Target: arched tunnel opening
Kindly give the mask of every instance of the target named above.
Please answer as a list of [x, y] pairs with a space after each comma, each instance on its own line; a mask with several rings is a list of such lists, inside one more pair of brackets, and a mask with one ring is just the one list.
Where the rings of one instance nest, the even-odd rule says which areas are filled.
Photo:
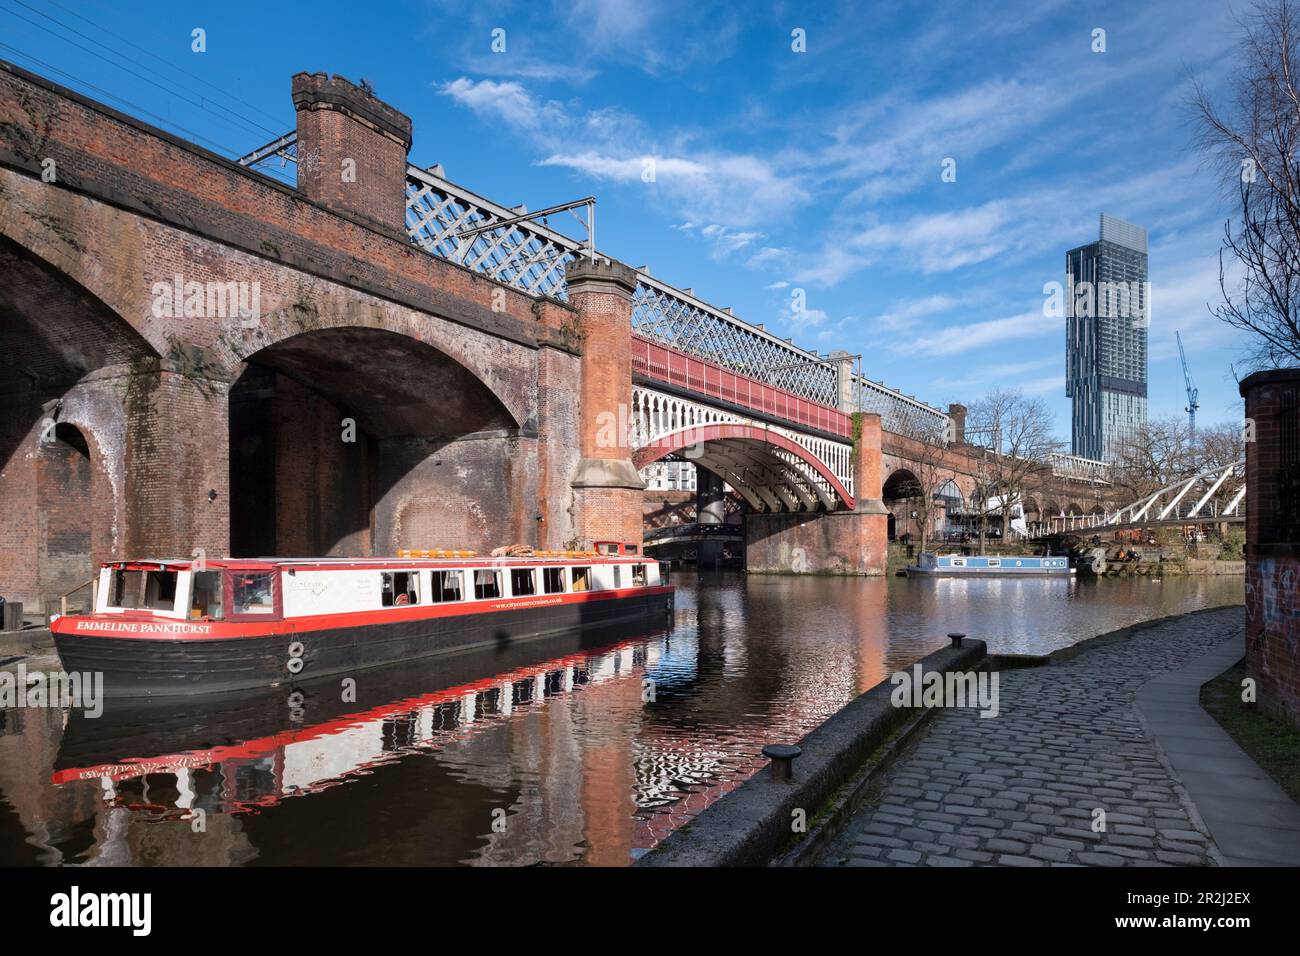
[[[483, 382], [444, 352], [398, 333], [359, 326], [302, 332], [250, 355], [229, 396], [231, 550], [232, 556], [360, 556], [391, 553], [400, 547], [484, 549], [513, 535], [508, 519], [487, 512], [518, 512], [514, 481], [519, 428], [508, 410]], [[511, 506], [485, 510], [480, 502], [515, 503]]]
[[896, 540], [908, 535], [908, 540], [919, 539], [920, 529], [917, 518], [912, 517], [915, 511], [914, 502], [922, 495], [922, 487], [914, 473], [907, 469], [900, 468], [893, 471], [884, 482], [882, 488], [882, 500], [888, 512], [888, 540]]
[[8, 237], [0, 236], [0, 503], [0, 597], [23, 603], [25, 614], [58, 612], [60, 596], [69, 595], [69, 609], [87, 608], [90, 594], [88, 583], [97, 562], [108, 559], [121, 544], [117, 504], [104, 455], [106, 442], [120, 454], [121, 433], [110, 409], [118, 403], [117, 388], [124, 375], [153, 366], [158, 354], [121, 316], [64, 271]]

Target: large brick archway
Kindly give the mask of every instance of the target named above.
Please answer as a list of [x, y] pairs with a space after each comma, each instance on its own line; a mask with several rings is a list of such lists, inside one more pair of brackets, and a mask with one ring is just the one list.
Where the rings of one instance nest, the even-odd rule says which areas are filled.
[[392, 552], [403, 547], [485, 548], [518, 536], [508, 510], [484, 511], [482, 499], [505, 501], [528, 488], [526, 469], [515, 468], [521, 426], [495, 393], [463, 365], [426, 343], [384, 328], [340, 326], [293, 334], [248, 356], [229, 393], [231, 553], [242, 556], [284, 554], [361, 555]]

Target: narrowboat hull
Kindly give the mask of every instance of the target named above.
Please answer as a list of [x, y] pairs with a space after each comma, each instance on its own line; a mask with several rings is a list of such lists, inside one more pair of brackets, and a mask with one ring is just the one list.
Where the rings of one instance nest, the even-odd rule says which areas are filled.
[[926, 578], [939, 577], [961, 577], [970, 578], [1008, 576], [1013, 577], [1069, 577], [1075, 573], [1067, 557], [1013, 556], [981, 556], [935, 555], [922, 552], [920, 564], [906, 567], [906, 575]]
[[[350, 674], [365, 669], [475, 648], [501, 648], [516, 642], [556, 635], [569, 631], [639, 623], [651, 626], [672, 618], [675, 591], [670, 585], [587, 594], [580, 600], [501, 602], [513, 606], [454, 614], [393, 618], [391, 614], [348, 615], [344, 625], [297, 629], [227, 628], [217, 637], [176, 627], [174, 634], [97, 633], [94, 620], [65, 617], [54, 622], [54, 641], [65, 671], [103, 673], [105, 697], [153, 697], [214, 693], [300, 682], [315, 677]], [[301, 666], [289, 664], [295, 658], [302, 660]]]

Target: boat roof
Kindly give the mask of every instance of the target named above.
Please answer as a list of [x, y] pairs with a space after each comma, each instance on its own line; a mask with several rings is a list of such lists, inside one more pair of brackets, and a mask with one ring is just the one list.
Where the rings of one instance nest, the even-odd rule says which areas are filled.
[[[656, 559], [642, 554], [628, 555], [581, 552], [545, 552], [540, 554], [496, 557], [483, 554], [459, 556], [415, 557], [343, 557], [331, 558], [309, 557], [207, 558], [204, 562], [211, 567], [257, 570], [312, 568], [333, 569], [381, 569], [389, 567], [480, 567], [543, 564], [565, 565], [603, 563], [654, 563]], [[190, 569], [199, 559], [194, 558], [140, 559], [121, 559], [105, 562], [105, 567]]]

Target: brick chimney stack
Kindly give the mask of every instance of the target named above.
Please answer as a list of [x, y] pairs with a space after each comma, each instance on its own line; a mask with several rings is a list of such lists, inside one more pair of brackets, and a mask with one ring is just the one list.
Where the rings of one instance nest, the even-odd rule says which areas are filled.
[[412, 136], [411, 118], [376, 98], [368, 88], [356, 86], [343, 77], [319, 73], [298, 73], [292, 77], [292, 96], [297, 116], [298, 188], [307, 197], [331, 209], [359, 216], [390, 231], [405, 235], [405, 173]]

